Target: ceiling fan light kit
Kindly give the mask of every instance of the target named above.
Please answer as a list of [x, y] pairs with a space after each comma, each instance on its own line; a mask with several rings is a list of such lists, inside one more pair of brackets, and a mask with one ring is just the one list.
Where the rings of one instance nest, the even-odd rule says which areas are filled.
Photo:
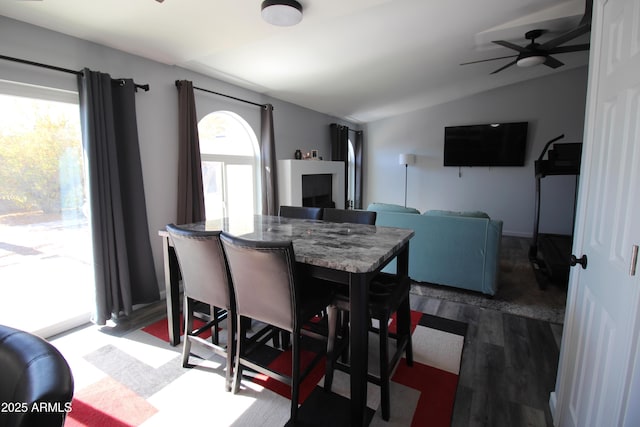
[[270, 24], [278, 26], [292, 26], [301, 22], [303, 9], [301, 4], [295, 0], [266, 0], [262, 2], [261, 10], [262, 18]]
[[522, 67], [529, 67], [538, 65], [542, 64], [546, 61], [546, 57], [541, 55], [533, 55], [531, 56], [523, 57], [517, 60], [517, 66]]

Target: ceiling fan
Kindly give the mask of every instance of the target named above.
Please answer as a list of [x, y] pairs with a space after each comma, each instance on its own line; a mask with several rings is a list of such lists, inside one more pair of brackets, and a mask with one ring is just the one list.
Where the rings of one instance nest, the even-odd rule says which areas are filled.
[[592, 0], [586, 0], [585, 13], [578, 26], [578, 27], [542, 44], [535, 41], [547, 31], [539, 28], [529, 31], [525, 34], [525, 38], [531, 42], [525, 46], [520, 46], [504, 40], [493, 41], [493, 43], [515, 50], [519, 54], [499, 57], [482, 60], [463, 63], [459, 65], [465, 65], [496, 60], [508, 58], [515, 58], [514, 60], [492, 72], [494, 74], [514, 65], [522, 67], [527, 67], [542, 64], [555, 69], [565, 64], [550, 55], [556, 54], [589, 50], [589, 44], [582, 44], [567, 46], [560, 46], [565, 43], [582, 35], [590, 31], [591, 27], [591, 18]]

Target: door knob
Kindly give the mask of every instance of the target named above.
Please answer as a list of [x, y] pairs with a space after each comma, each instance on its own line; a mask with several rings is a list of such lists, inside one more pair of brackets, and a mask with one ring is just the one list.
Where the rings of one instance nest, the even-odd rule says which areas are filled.
[[579, 264], [581, 265], [583, 269], [587, 269], [587, 256], [586, 254], [579, 258], [575, 258], [577, 257], [571, 253], [570, 260], [570, 265], [572, 266], [576, 266], [574, 265]]

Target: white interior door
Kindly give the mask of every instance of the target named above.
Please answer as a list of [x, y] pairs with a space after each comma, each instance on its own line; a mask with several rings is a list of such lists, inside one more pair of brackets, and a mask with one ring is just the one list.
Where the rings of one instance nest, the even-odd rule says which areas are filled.
[[551, 397], [551, 407], [556, 426], [600, 426], [639, 425], [629, 418], [635, 413], [631, 408], [639, 404], [630, 398], [638, 388], [638, 375], [633, 376], [638, 350], [640, 278], [630, 272], [635, 261], [632, 255], [632, 248], [640, 242], [640, 0], [595, 0], [591, 41], [591, 59], [583, 158], [573, 254], [587, 256], [587, 269], [576, 266], [571, 270], [566, 319], [555, 393]]

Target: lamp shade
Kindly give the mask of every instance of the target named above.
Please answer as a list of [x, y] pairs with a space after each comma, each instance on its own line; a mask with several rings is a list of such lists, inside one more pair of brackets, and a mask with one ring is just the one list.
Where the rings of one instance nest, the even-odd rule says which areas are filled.
[[415, 163], [416, 157], [414, 154], [400, 154], [399, 157], [399, 164], [402, 165], [411, 165]]
[[266, 0], [262, 2], [261, 13], [264, 20], [272, 25], [283, 26], [292, 26], [298, 24], [302, 19], [302, 6], [297, 0]]

